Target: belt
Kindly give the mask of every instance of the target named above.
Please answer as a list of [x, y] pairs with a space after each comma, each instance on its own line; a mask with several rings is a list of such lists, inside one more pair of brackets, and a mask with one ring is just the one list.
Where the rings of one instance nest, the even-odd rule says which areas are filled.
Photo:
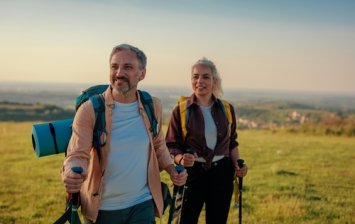
[[214, 158], [209, 167], [209, 168], [206, 167], [206, 162], [200, 162], [196, 160], [195, 163], [195, 164], [203, 167], [208, 169], [212, 167], [214, 167], [219, 166], [217, 165], [221, 163], [228, 157], [224, 156], [218, 156], [216, 160], [214, 156]]
[[[224, 158], [226, 156], [222, 155], [216, 155], [215, 157], [214, 155], [212, 162], [216, 162]], [[197, 162], [206, 163], [206, 160], [202, 157], [198, 157], [195, 161]]]

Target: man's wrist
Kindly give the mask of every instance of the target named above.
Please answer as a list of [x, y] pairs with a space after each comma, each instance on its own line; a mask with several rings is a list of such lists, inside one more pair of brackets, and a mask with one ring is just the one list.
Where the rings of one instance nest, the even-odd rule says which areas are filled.
[[167, 166], [166, 170], [169, 175], [172, 175], [173, 171], [174, 173], [175, 167], [173, 164], [171, 164]]

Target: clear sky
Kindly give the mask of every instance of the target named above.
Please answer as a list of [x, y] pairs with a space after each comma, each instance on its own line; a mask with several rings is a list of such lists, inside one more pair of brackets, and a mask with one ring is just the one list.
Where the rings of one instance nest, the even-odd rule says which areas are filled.
[[121, 43], [130, 43], [142, 49], [148, 57], [147, 76], [143, 84], [173, 86], [190, 86], [190, 67], [195, 61], [204, 56], [215, 62], [221, 74], [224, 88], [242, 89], [293, 90], [344, 92], [355, 93], [355, 1], [351, 0], [188, 0], [62, 0], [58, 1], [12, 0], [0, 0], [0, 82], [14, 81], [55, 82], [108, 83], [108, 58], [112, 47]]

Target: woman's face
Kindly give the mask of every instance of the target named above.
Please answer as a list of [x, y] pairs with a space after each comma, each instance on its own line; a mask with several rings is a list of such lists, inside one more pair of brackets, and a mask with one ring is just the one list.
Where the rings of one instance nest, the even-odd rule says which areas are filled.
[[208, 66], [200, 64], [197, 64], [192, 70], [191, 80], [192, 88], [196, 96], [208, 96], [212, 95], [213, 91], [213, 87], [215, 83], [215, 81], [212, 75], [212, 71], [211, 70]]

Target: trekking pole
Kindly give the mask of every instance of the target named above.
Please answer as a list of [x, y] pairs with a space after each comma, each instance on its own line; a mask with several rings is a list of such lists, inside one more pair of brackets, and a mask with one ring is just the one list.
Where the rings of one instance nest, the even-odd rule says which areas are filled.
[[[181, 197], [181, 203], [180, 208], [178, 205], [179, 212], [176, 219], [176, 223], [178, 223], [179, 224], [180, 222], [183, 210], [183, 209], [185, 194], [188, 188], [187, 184], [186, 183], [183, 187]], [[186, 153], [189, 154], [194, 155], [195, 151], [195, 150], [191, 148], [187, 148], [189, 149], [186, 149]], [[176, 206], [176, 203], [175, 204]]]
[[[177, 194], [178, 190], [179, 192], [180, 187], [174, 185], [174, 188], [172, 201], [170, 206], [169, 213], [168, 224], [172, 224], [170, 223], [172, 222], [175, 209], [175, 202]], [[175, 168], [178, 173], [181, 173], [184, 169], [185, 168], [181, 165], [177, 165]]]
[[[78, 219], [80, 224], [80, 222], [77, 211], [79, 206], [79, 201], [80, 193], [78, 192], [72, 194], [72, 200], [71, 217], [71, 224], [76, 224], [77, 222]], [[83, 171], [84, 170], [80, 167], [72, 167], [71, 170], [76, 173], [81, 174]]]
[[[238, 177], [238, 182], [239, 186], [238, 184], [239, 194], [239, 224], [242, 224], [242, 193], [243, 181], [243, 177]], [[238, 159], [237, 162], [238, 167], [241, 168], [242, 168], [244, 164], [244, 160], [240, 159]]]
[[[77, 193], [70, 194], [72, 195], [67, 194], [67, 202], [66, 209], [63, 215], [58, 218], [54, 223], [55, 224], [64, 224], [68, 222], [71, 224], [74, 224], [81, 223], [77, 212], [79, 205], [79, 198], [80, 194], [78, 191]], [[72, 167], [71, 170], [76, 173], [81, 174], [83, 171], [84, 170], [80, 167]]]

